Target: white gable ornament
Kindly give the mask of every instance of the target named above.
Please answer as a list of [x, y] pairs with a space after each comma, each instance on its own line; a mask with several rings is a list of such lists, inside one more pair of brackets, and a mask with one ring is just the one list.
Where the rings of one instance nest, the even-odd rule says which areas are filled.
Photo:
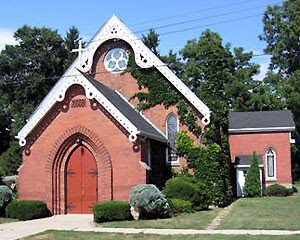
[[78, 69], [85, 73], [91, 70], [94, 55], [99, 46], [106, 41], [116, 39], [120, 39], [128, 43], [133, 49], [136, 63], [139, 67], [144, 68], [156, 67], [177, 90], [203, 115], [202, 123], [207, 126], [210, 122], [210, 110], [163, 62], [136, 36], [127, 27], [114, 14], [101, 29], [97, 33], [88, 44], [86, 48], [81, 47], [83, 42], [79, 41], [79, 48], [72, 51], [74, 52], [78, 52], [78, 57], [73, 63], [50, 91], [28, 120], [25, 126], [20, 131], [16, 137], [19, 141], [20, 146], [26, 146], [26, 138], [29, 134], [48, 112], [56, 102], [60, 102], [64, 100], [67, 89], [74, 84], [80, 84], [85, 90], [85, 94], [88, 99], [95, 99], [130, 133], [129, 138], [131, 142], [135, 141], [139, 133], [136, 127], [115, 107], [82, 75], [78, 71]]

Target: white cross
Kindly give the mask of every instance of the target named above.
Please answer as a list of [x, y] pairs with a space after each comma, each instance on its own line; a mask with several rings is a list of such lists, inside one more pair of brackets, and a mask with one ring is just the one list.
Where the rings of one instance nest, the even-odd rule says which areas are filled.
[[82, 52], [86, 51], [87, 50], [83, 48], [82, 46], [82, 42], [81, 38], [78, 42], [78, 49], [74, 49], [70, 52], [78, 52], [79, 64], [81, 69]]

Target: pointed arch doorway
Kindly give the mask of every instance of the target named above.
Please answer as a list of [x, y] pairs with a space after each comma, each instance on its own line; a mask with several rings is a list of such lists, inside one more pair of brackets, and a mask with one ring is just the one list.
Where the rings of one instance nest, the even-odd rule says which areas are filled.
[[96, 162], [94, 157], [90, 150], [83, 145], [79, 145], [70, 153], [65, 172], [65, 179], [66, 183], [65, 187], [66, 195], [66, 213], [71, 214], [81, 214], [92, 213], [93, 207], [97, 203], [98, 197], [98, 183], [97, 185], [98, 178], [98, 174]]

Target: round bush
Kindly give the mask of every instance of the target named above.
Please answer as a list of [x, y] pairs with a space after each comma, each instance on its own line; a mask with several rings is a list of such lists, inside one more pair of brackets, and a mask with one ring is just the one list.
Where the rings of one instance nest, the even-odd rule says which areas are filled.
[[139, 211], [139, 218], [142, 219], [146, 219], [163, 218], [170, 217], [170, 208], [167, 201], [165, 197], [157, 188], [157, 187], [151, 184], [142, 184], [136, 186], [131, 189], [130, 196], [130, 204], [138, 213]]
[[12, 191], [9, 187], [5, 186], [0, 186], [0, 216], [4, 215], [6, 206], [11, 202], [12, 198]]
[[7, 206], [5, 210], [6, 214], [6, 217], [13, 218], [21, 220], [28, 220], [42, 218], [47, 217], [51, 215], [50, 212], [47, 207], [46, 203], [45, 203], [41, 201], [27, 200], [29, 201], [14, 201], [7, 205]]
[[172, 198], [180, 199], [191, 202], [194, 209], [199, 210], [208, 208], [211, 202], [208, 194], [207, 194], [205, 185], [195, 179], [188, 177], [176, 177], [168, 180], [164, 189], [163, 188], [163, 193], [165, 194], [167, 198], [171, 199]]
[[130, 207], [128, 203], [127, 202], [117, 201], [109, 201], [105, 202], [101, 202], [95, 205], [93, 210], [94, 214], [94, 221], [99, 223], [113, 221], [118, 221], [131, 220], [132, 218], [130, 211]]
[[180, 199], [168, 199], [168, 202], [171, 209], [172, 213], [176, 215], [176, 214], [185, 213], [190, 213], [194, 212], [194, 210], [192, 206], [191, 202]]
[[267, 196], [271, 196], [284, 197], [289, 195], [289, 192], [287, 188], [283, 186], [278, 184], [273, 184], [275, 185], [271, 185], [266, 188], [266, 194]]

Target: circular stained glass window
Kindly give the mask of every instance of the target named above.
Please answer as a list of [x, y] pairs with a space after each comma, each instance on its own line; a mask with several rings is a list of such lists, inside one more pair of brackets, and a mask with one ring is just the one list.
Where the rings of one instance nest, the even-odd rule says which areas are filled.
[[107, 53], [104, 59], [104, 64], [106, 69], [111, 72], [114, 73], [119, 73], [125, 70], [127, 66], [128, 60], [128, 55], [124, 49], [118, 48], [114, 48]]

